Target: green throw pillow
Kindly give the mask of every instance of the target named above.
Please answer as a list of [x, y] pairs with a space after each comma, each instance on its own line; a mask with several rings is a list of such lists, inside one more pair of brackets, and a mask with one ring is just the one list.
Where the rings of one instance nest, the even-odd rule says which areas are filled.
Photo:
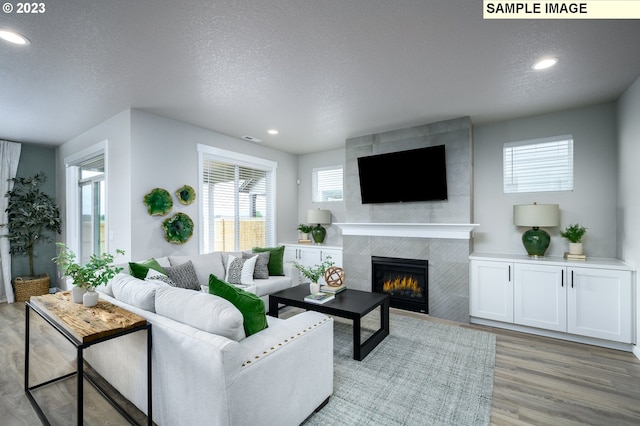
[[268, 327], [264, 302], [260, 297], [232, 285], [220, 279], [213, 274], [210, 274], [209, 281], [209, 293], [216, 295], [225, 299], [232, 303], [242, 314], [244, 319], [243, 323], [245, 332], [247, 337], [260, 331]]
[[152, 258], [146, 261], [138, 263], [133, 262], [129, 262], [129, 266], [130, 274], [135, 277], [139, 279], [145, 279], [149, 269], [152, 269], [166, 275], [166, 272], [154, 258]]
[[255, 253], [266, 252], [270, 252], [268, 267], [270, 276], [284, 276], [284, 261], [283, 263], [284, 256], [285, 246], [280, 246], [278, 247], [266, 247], [268, 248], [253, 247], [252, 251]]

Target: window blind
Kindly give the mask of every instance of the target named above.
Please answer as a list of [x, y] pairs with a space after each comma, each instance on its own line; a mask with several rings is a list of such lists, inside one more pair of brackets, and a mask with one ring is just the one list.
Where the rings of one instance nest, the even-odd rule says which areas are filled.
[[343, 166], [328, 166], [330, 167], [314, 168], [312, 172], [312, 202], [337, 201], [343, 201]]
[[573, 135], [565, 135], [555, 137], [525, 141], [506, 143], [503, 149], [504, 193], [542, 192], [551, 191], [573, 191]]

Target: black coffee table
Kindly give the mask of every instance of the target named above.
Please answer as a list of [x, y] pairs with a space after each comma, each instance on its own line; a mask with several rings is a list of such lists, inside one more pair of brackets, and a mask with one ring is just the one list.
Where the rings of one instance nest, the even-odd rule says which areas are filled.
[[[389, 313], [390, 299], [387, 294], [360, 291], [348, 289], [336, 295], [334, 299], [323, 304], [316, 304], [303, 301], [304, 297], [310, 294], [309, 285], [304, 284], [274, 293], [269, 296], [269, 315], [277, 317], [279, 304], [297, 307], [353, 320], [353, 335], [354, 359], [360, 361], [366, 357], [389, 333]], [[380, 328], [376, 331], [365, 341], [361, 343], [361, 319], [367, 314], [377, 307], [381, 307], [380, 320]]]

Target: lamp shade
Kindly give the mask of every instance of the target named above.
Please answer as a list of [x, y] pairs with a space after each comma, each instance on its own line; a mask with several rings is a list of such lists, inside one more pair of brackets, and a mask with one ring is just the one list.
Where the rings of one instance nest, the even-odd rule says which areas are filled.
[[513, 223], [517, 226], [544, 227], [552, 227], [559, 226], [560, 222], [560, 216], [559, 205], [555, 204], [535, 204], [523, 205], [514, 205], [513, 210]]
[[307, 223], [312, 224], [331, 224], [331, 213], [329, 210], [315, 209], [309, 209], [307, 215]]

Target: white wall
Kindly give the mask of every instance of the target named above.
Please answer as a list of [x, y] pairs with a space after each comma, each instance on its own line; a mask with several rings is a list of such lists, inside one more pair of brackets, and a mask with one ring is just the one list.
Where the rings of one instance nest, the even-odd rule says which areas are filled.
[[[619, 257], [627, 263], [637, 268], [640, 264], [640, 228], [637, 223], [640, 218], [640, 191], [638, 187], [640, 180], [640, 77], [623, 95], [618, 103], [619, 160], [618, 179], [618, 245]], [[634, 352], [640, 359], [640, 315], [636, 315], [636, 347]], [[640, 291], [636, 290], [636, 312], [640, 306]]]
[[66, 234], [66, 175], [64, 159], [102, 141], [107, 140], [110, 160], [107, 166], [107, 185], [108, 197], [112, 202], [107, 205], [110, 229], [113, 239], [107, 242], [107, 252], [113, 252], [117, 249], [125, 250], [125, 259], [130, 259], [131, 253], [131, 192], [130, 183], [132, 178], [131, 173], [131, 117], [130, 110], [125, 110], [102, 123], [83, 133], [57, 148], [56, 153], [56, 187], [57, 201], [60, 207], [62, 220], [62, 240]]
[[[344, 167], [345, 159], [345, 149], [334, 150], [298, 156], [298, 178], [301, 182], [298, 186], [298, 201], [297, 220], [295, 227], [300, 223], [307, 224], [307, 213], [308, 209], [326, 209], [331, 211], [331, 217], [332, 223], [336, 223], [345, 222], [346, 214], [344, 201], [336, 202], [324, 202], [314, 203], [312, 200], [312, 172], [313, 168], [340, 165]], [[340, 228], [335, 226], [326, 226], [327, 234], [325, 241], [325, 245], [331, 245], [342, 246], [342, 236]]]
[[[561, 227], [547, 229], [552, 236], [552, 241], [547, 254], [561, 256], [567, 249], [567, 242], [559, 236], [559, 230], [571, 223], [578, 222], [589, 229], [583, 241], [587, 257], [617, 257], [616, 226], [616, 203], [618, 156], [617, 152], [616, 107], [615, 103], [608, 103], [520, 119], [474, 126], [474, 197], [473, 222], [480, 225], [475, 232], [474, 252], [489, 252], [526, 254], [520, 238], [525, 229], [514, 227], [512, 219], [513, 204], [558, 203], [561, 210]], [[570, 192], [558, 192], [515, 194], [504, 194], [502, 175], [502, 149], [505, 142], [540, 138], [565, 134], [574, 134], [574, 190]]]
[[132, 108], [121, 113], [66, 143], [59, 148], [57, 153], [58, 201], [61, 206], [65, 205], [65, 185], [64, 158], [102, 140], [109, 140], [108, 194], [110, 203], [108, 212], [113, 238], [109, 245], [111, 252], [117, 248], [126, 250], [125, 260], [142, 259], [174, 253], [195, 254], [199, 251], [198, 233], [199, 211], [197, 202], [189, 206], [184, 206], [174, 201], [173, 213], [181, 211], [189, 215], [197, 226], [193, 236], [184, 246], [165, 242], [161, 224], [168, 216], [149, 216], [143, 201], [144, 195], [154, 188], [161, 187], [173, 192], [186, 183], [198, 189], [198, 155], [196, 149], [197, 144], [203, 144], [271, 160], [277, 162], [276, 219], [276, 241], [291, 241], [297, 239], [297, 157], [292, 155]]

